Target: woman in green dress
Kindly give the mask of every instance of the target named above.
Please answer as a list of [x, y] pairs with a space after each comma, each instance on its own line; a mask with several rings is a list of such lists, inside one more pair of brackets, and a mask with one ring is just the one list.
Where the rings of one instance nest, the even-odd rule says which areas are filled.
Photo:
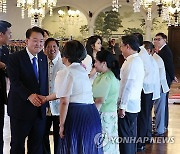
[[109, 52], [104, 50], [105, 51], [99, 51], [96, 56], [95, 62], [95, 66], [96, 70], [99, 74], [96, 78], [93, 83], [93, 95], [96, 106], [99, 111], [101, 118], [102, 127], [104, 139], [103, 142], [103, 149], [105, 154], [119, 154], [119, 144], [114, 142], [118, 140], [112, 140], [117, 137], [118, 139], [118, 126], [117, 122], [118, 118], [117, 113], [117, 102], [119, 94], [119, 89], [120, 83], [119, 85], [120, 76], [119, 78], [120, 73], [120, 69], [118, 63], [118, 62], [115, 58], [112, 53]]

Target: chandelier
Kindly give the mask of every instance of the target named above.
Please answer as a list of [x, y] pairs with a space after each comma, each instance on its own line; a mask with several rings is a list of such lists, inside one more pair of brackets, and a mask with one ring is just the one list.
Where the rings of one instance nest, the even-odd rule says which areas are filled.
[[[176, 17], [177, 15], [178, 17], [177, 13], [178, 14], [180, 6], [180, 0], [133, 0], [133, 6], [134, 12], [140, 12], [141, 5], [147, 12], [147, 20], [151, 20], [151, 13], [152, 15], [151, 11], [152, 5], [155, 4], [158, 6], [158, 10], [157, 10], [159, 15], [160, 17], [162, 13], [162, 18], [166, 20], [170, 20], [170, 14], [172, 17], [172, 14], [176, 13]], [[174, 13], [171, 11], [172, 9], [172, 7], [174, 11], [175, 10]]]
[[[80, 13], [80, 11], [78, 10], [68, 10], [67, 13], [68, 17], [79, 17]], [[58, 12], [59, 16], [60, 18], [61, 16], [61, 18], [65, 16], [66, 12], [60, 9]]]
[[152, 15], [151, 10], [153, 3], [153, 1], [157, 1], [155, 0], [133, 0], [134, 4], [133, 2], [133, 6], [134, 12], [140, 12], [141, 5], [147, 12], [147, 20], [151, 20], [151, 13]]
[[119, 4], [119, 0], [112, 0], [112, 11], [118, 12], [119, 10], [120, 5]]
[[62, 23], [66, 23], [66, 21], [69, 25], [73, 25], [76, 20], [78, 22], [80, 14], [80, 11], [79, 10], [75, 10], [71, 9], [70, 8], [68, 5], [66, 10], [65, 8], [67, 7], [64, 7], [64, 10], [60, 9], [59, 11], [58, 9], [58, 15], [59, 13], [60, 20]]
[[6, 13], [7, 9], [7, 5], [6, 0], [0, 0], [0, 13]]
[[168, 26], [175, 25], [173, 26], [178, 26], [179, 24], [178, 17], [179, 19], [180, 9], [180, 1], [176, 2], [178, 3], [175, 3], [172, 5], [163, 6], [162, 11], [163, 12], [162, 15], [163, 20], [168, 22]]
[[45, 14], [46, 8], [49, 8], [50, 12], [50, 16], [54, 15], [53, 14], [53, 7], [56, 6], [57, 0], [17, 0], [17, 7], [21, 7], [21, 15], [23, 19], [25, 15], [25, 11], [26, 9], [28, 13], [28, 17], [34, 18], [35, 23], [37, 20], [38, 19], [43, 20], [41, 19], [45, 17]]

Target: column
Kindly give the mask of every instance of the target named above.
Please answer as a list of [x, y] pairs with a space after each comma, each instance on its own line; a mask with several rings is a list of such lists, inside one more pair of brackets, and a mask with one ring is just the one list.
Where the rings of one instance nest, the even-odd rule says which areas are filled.
[[94, 34], [94, 26], [92, 25], [88, 25], [89, 31], [89, 36], [93, 36]]
[[149, 20], [145, 19], [145, 35], [144, 40], [148, 41], [152, 41], [151, 34], [152, 24], [152, 20], [154, 19]]

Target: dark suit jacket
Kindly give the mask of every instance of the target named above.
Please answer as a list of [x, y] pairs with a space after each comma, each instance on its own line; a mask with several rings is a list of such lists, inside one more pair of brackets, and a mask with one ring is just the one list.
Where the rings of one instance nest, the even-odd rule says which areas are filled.
[[114, 43], [116, 44], [114, 46], [110, 45], [107, 50], [111, 52], [112, 54], [113, 52], [113, 48], [115, 53], [114, 55], [116, 59], [116, 61], [117, 59], [119, 63], [119, 58], [122, 53], [121, 54], [120, 48], [118, 43]]
[[[6, 86], [6, 82], [5, 77], [7, 77], [7, 70], [0, 69], [0, 105], [7, 104], [7, 97]], [[9, 51], [7, 47], [5, 46], [3, 46], [1, 50], [2, 54], [1, 53], [0, 61], [6, 64], [6, 68], [7, 67], [8, 61]]]
[[174, 71], [173, 56], [171, 50], [168, 45], [166, 45], [159, 51], [158, 55], [159, 53], [159, 56], [163, 59], [165, 67], [166, 75], [167, 82], [169, 86], [169, 88], [171, 84], [174, 79], [175, 75]]
[[9, 63], [8, 72], [11, 84], [10, 85], [10, 89], [8, 97], [8, 115], [18, 119], [28, 120], [32, 120], [39, 116], [43, 118], [45, 118], [46, 114], [46, 104], [45, 104], [40, 107], [36, 107], [28, 100], [27, 100], [30, 95], [34, 93], [40, 94], [43, 95], [48, 95], [48, 71], [47, 58], [42, 51], [38, 54], [38, 61], [39, 79], [39, 83], [37, 80], [28, 54], [26, 50], [22, 50], [22, 51], [17, 52], [9, 56]]

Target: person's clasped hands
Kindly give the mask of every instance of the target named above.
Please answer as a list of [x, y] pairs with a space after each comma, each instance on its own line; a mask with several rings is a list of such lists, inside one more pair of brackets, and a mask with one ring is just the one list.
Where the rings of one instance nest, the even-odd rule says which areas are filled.
[[46, 96], [44, 96], [36, 94], [31, 94], [28, 98], [28, 99], [34, 106], [39, 107], [42, 105], [47, 102], [47, 100]]

